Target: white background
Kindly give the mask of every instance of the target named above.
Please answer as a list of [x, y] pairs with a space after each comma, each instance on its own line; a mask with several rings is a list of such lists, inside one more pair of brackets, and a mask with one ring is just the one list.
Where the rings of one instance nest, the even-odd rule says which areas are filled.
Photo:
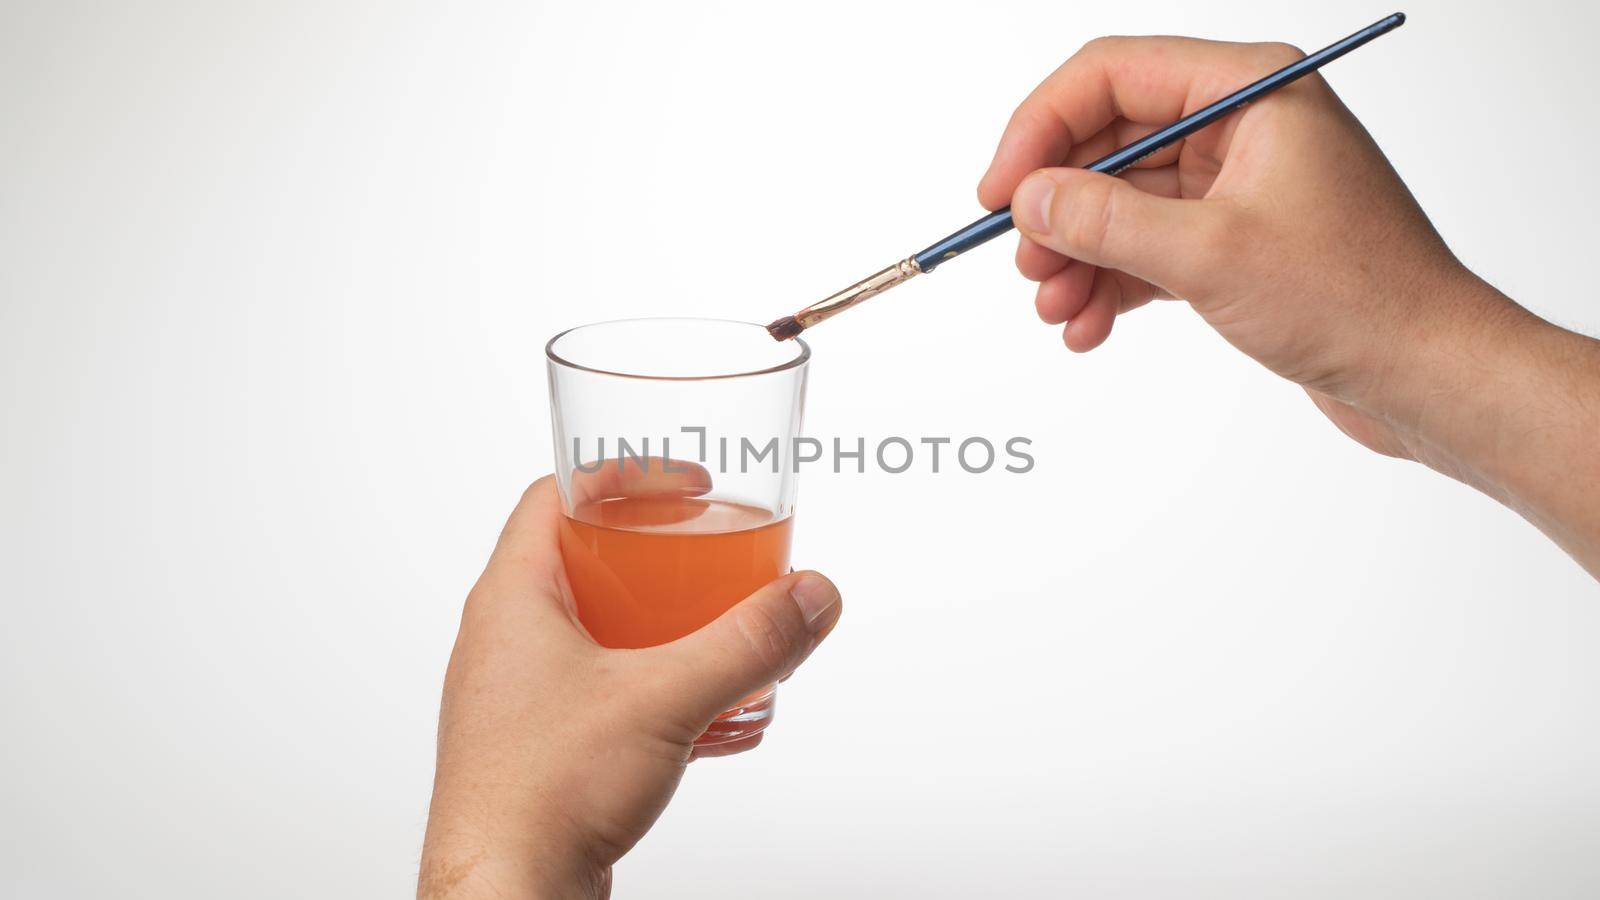
[[[398, 897], [411, 891], [431, 776], [437, 695], [461, 602], [522, 486], [551, 467], [541, 343], [583, 321], [658, 313], [771, 320], [927, 243], [976, 216], [973, 189], [1014, 102], [1088, 37], [1160, 31], [1318, 47], [1392, 11], [1386, 5], [1265, 2], [766, 4], [10, 2], [0, 5], [0, 583], [0, 893], [10, 897]], [[1295, 389], [1235, 354], [1177, 303], [1133, 313], [1097, 353], [1074, 357], [1035, 316], [1006, 240], [818, 330], [808, 421], [813, 436], [1032, 436], [1038, 467], [1030, 475], [805, 475], [794, 558], [837, 579], [848, 605], [840, 629], [782, 693], [778, 720], [758, 753], [694, 765], [669, 812], [617, 872], [617, 897], [1594, 897], [1600, 888], [1600, 593], [1573, 562], [1509, 511], [1418, 466], [1375, 457], [1342, 438]], [[1495, 284], [1555, 321], [1596, 332], [1593, 5], [1417, 2], [1406, 28], [1331, 66], [1327, 76], [1382, 143], [1455, 250]]]

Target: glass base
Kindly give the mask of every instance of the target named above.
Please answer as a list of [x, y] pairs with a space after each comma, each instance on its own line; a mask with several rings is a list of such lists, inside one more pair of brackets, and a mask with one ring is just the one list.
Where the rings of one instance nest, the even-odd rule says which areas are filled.
[[762, 732], [774, 716], [776, 686], [772, 685], [744, 699], [741, 703], [718, 716], [699, 737], [695, 739], [694, 744], [701, 747], [722, 744], [747, 738]]

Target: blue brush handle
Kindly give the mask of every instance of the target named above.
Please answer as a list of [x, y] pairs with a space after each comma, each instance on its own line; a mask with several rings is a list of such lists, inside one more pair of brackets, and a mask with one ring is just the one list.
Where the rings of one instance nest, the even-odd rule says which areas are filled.
[[[1403, 13], [1396, 13], [1279, 70], [1226, 97], [1085, 167], [1091, 171], [1116, 175], [1148, 156], [1221, 119], [1239, 108], [1284, 86], [1403, 24], [1406, 18]], [[989, 214], [917, 253], [913, 258], [922, 272], [930, 272], [939, 265], [1012, 229], [1015, 225], [1008, 207]]]

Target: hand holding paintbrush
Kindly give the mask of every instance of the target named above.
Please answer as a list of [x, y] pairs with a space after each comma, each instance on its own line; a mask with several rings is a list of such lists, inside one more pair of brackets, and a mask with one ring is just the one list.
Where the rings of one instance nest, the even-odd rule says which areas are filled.
[[[1023, 235], [1016, 262], [1023, 275], [1040, 283], [1036, 303], [1041, 319], [1059, 325], [1070, 350], [1086, 351], [1105, 341], [1118, 315], [1159, 297], [1181, 298], [1231, 345], [1306, 390], [1317, 407], [1349, 437], [1380, 453], [1419, 461], [1514, 507], [1600, 577], [1600, 458], [1593, 450], [1600, 430], [1600, 342], [1542, 320], [1477, 277], [1452, 254], [1373, 139], [1323, 80], [1305, 79], [1266, 103], [1144, 158], [1141, 152], [1105, 153], [1141, 129], [1177, 118], [1192, 101], [1281, 66], [1265, 86], [1398, 24], [1395, 16], [1309, 57], [1281, 44], [1229, 44], [1174, 37], [1118, 38], [1093, 43], [1069, 60], [1024, 101], [1007, 128], [978, 192], [985, 206], [1012, 204], [908, 260], [912, 272], [1014, 225]], [[780, 333], [816, 322], [909, 276], [889, 270], [858, 289], [851, 289], [772, 328]], [[1124, 166], [1145, 160], [1119, 178], [1091, 170], [1118, 161]], [[1149, 138], [1130, 145], [1149, 151]]]
[[[1404, 13], [1396, 13], [1316, 52], [1295, 61], [1221, 99], [1083, 167], [1092, 172], [1115, 175], [1229, 115], [1236, 110], [1291, 83], [1404, 23]], [[774, 339], [785, 340], [915, 276], [933, 271], [937, 266], [1014, 228], [1014, 220], [1009, 206], [985, 216], [923, 250], [789, 316], [783, 317], [766, 326]]]

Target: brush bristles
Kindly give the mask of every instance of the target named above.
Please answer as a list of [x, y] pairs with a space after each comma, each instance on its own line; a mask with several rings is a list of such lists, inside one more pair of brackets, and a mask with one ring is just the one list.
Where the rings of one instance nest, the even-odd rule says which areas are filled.
[[786, 316], [771, 323], [766, 327], [768, 332], [775, 340], [782, 341], [795, 338], [805, 329], [794, 316]]

